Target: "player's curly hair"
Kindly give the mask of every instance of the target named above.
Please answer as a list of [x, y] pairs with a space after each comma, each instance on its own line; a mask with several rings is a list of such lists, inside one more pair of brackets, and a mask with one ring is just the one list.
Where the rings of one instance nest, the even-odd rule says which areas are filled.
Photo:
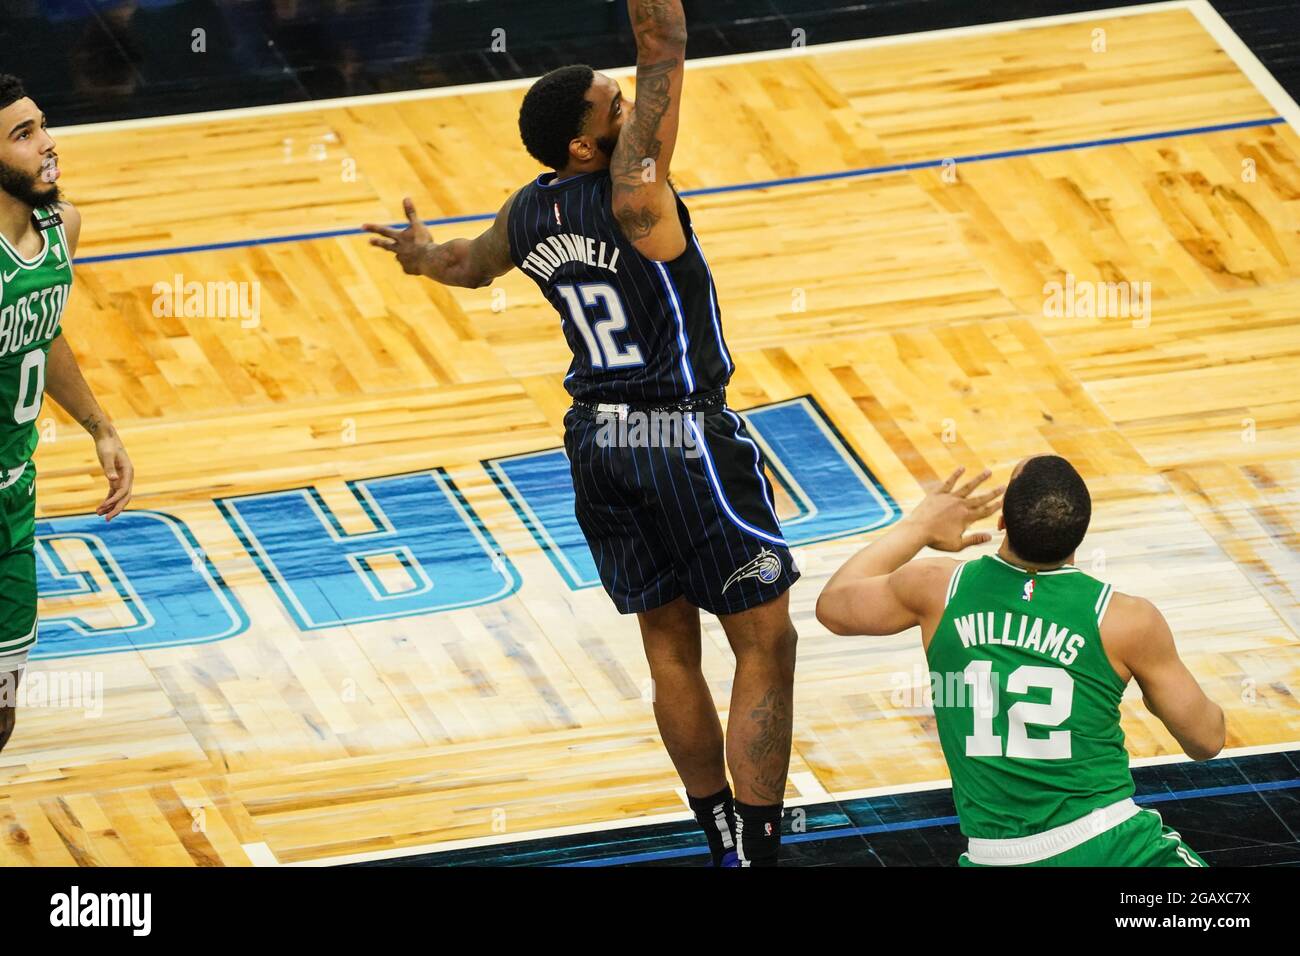
[[21, 99], [25, 98], [27, 95], [22, 82], [18, 77], [7, 74], [0, 74], [0, 109], [6, 108]]
[[1067, 460], [1059, 456], [1047, 455], [1030, 459], [1021, 471], [1008, 485], [1003, 500], [1003, 515], [1009, 545], [1018, 557], [1036, 564], [1054, 564], [1065, 560], [1075, 551], [1086, 533], [1091, 518], [1091, 498], [1083, 479]]
[[522, 140], [529, 153], [547, 168], [558, 170], [568, 164], [570, 141], [580, 135], [593, 105], [584, 98], [594, 79], [594, 69], [585, 65], [573, 65], [554, 70], [539, 78], [526, 93], [519, 113], [519, 124]]

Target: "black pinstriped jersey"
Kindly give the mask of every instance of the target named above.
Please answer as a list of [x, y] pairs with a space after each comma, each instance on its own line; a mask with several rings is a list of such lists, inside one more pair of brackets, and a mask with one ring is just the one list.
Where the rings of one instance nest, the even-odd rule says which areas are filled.
[[662, 263], [645, 258], [623, 234], [611, 208], [612, 183], [607, 170], [554, 181], [556, 173], [546, 173], [520, 191], [510, 210], [508, 227], [512, 262], [536, 283], [561, 316], [562, 327], [573, 356], [564, 385], [574, 398], [614, 402], [673, 402], [726, 385], [734, 368], [723, 339], [715, 286], [684, 202], [675, 200], [687, 240], [686, 252], [672, 262]]

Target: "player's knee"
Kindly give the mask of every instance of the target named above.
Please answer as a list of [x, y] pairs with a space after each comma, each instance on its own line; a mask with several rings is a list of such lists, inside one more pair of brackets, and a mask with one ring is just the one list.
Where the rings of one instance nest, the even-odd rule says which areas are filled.
[[695, 616], [664, 617], [657, 620], [642, 621], [642, 638], [647, 660], [653, 673], [657, 671], [678, 670], [699, 670], [701, 666], [700, 632], [697, 611]]
[[793, 670], [797, 650], [798, 634], [792, 622], [787, 622], [786, 626], [777, 636], [775, 650], [784, 662]]
[[646, 655], [652, 674], [674, 671], [699, 671], [701, 667], [701, 653], [698, 641], [692, 643], [684, 641], [675, 641], [653, 645], [646, 641]]
[[738, 658], [752, 655], [775, 661], [786, 667], [793, 668], [797, 648], [798, 634], [792, 623], [788, 619], [753, 633], [742, 640], [733, 642], [733, 649]]

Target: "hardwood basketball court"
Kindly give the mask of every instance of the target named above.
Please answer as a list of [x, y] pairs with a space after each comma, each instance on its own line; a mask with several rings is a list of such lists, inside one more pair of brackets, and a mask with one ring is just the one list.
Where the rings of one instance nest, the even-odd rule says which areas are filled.
[[[91, 384], [119, 425], [136, 466], [138, 524], [164, 536], [108, 539], [54, 520], [42, 545], [80, 585], [42, 595], [42, 621], [78, 621], [43, 644], [27, 681], [47, 672], [99, 675], [102, 708], [26, 706], [0, 761], [0, 861], [7, 865], [276, 865], [393, 855], [408, 847], [516, 840], [560, 827], [599, 828], [684, 812], [675, 773], [657, 737], [636, 621], [618, 616], [599, 587], [574, 587], [492, 462], [560, 446], [568, 354], [551, 308], [517, 271], [484, 291], [451, 290], [404, 276], [355, 227], [398, 217], [404, 194], [431, 220], [437, 240], [470, 234], [538, 169], [517, 141], [518, 83], [56, 131], [68, 195], [85, 214], [74, 296], [63, 325]], [[1161, 607], [1191, 668], [1228, 716], [1228, 748], [1282, 750], [1300, 747], [1300, 325], [1300, 112], [1204, 2], [1173, 4], [689, 64], [674, 182], [686, 194], [716, 282], [735, 373], [728, 400], [737, 410], [800, 406], [904, 510], [956, 464], [1006, 475], [1019, 457], [1048, 450], [1071, 458], [1091, 485], [1096, 515], [1078, 564]], [[344, 537], [376, 530], [383, 521], [357, 483], [394, 476], [435, 485], [492, 561], [502, 595], [454, 609], [327, 626], [290, 602], [271, 565], [294, 543], [259, 541], [250, 496], [308, 488]], [[795, 550], [804, 574], [790, 602], [800, 636], [789, 802], [945, 780], [931, 714], [896, 701], [925, 668], [916, 638], [834, 638], [811, 613], [822, 582], [867, 535], [828, 536]], [[156, 591], [175, 619], [230, 616], [200, 643], [138, 644], [122, 581], [166, 543], [222, 598], [209, 612], [181, 585]], [[37, 461], [40, 517], [57, 520], [90, 512], [102, 495], [89, 441], [48, 402]], [[257, 316], [158, 315], [159, 288], [192, 283], [256, 283]], [[1160, 758], [1178, 751], [1131, 687], [1123, 721], [1134, 758]], [[705, 616], [705, 667], [720, 707], [728, 701], [732, 657], [717, 621]], [[1146, 313], [1100, 315], [1077, 292], [1149, 283]], [[785, 515], [808, 513], [797, 474], [779, 482]], [[1047, 284], [1058, 282], [1073, 307], [1054, 315]], [[412, 571], [378, 562], [366, 572], [382, 582]]]

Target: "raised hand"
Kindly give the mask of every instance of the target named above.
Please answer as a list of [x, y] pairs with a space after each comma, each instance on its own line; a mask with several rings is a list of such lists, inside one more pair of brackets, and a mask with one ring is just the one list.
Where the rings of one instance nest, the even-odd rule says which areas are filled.
[[996, 513], [1005, 485], [978, 495], [971, 495], [992, 474], [988, 469], [956, 488], [956, 483], [965, 471], [964, 467], [958, 467], [939, 488], [929, 493], [908, 517], [925, 531], [928, 546], [941, 551], [956, 552], [968, 547], [988, 542], [992, 536], [989, 532], [965, 533], [972, 523]]

